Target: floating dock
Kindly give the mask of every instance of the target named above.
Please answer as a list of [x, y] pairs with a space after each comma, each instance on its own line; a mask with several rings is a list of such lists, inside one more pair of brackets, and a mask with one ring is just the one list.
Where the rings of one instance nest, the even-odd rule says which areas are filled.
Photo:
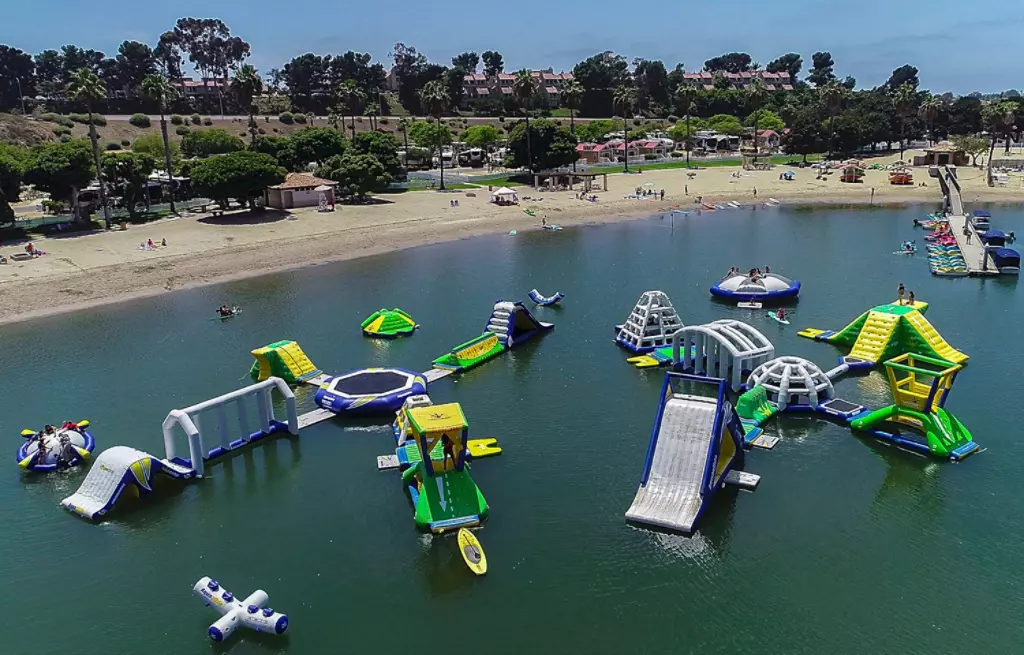
[[[976, 277], [999, 276], [999, 271], [993, 262], [980, 237], [967, 216], [964, 208], [960, 186], [955, 174], [949, 167], [945, 165], [940, 173], [940, 182], [946, 200], [950, 230], [963, 256], [968, 269], [969, 276]], [[969, 241], [964, 233], [965, 229], [970, 233], [971, 237]]]

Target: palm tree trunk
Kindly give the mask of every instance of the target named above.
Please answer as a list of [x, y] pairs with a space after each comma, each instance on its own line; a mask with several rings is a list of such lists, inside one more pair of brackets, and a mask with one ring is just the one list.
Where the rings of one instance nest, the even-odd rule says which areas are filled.
[[905, 119], [901, 118], [900, 143], [900, 160], [902, 161], [904, 157], [905, 129]]
[[754, 127], [754, 151], [755, 157], [758, 155], [759, 151], [758, 124], [759, 126], [759, 117], [755, 112]]
[[992, 140], [989, 153], [987, 165], [987, 183], [989, 187], [994, 186], [994, 181], [992, 175], [992, 162], [997, 139], [998, 138], [997, 133], [993, 131]]
[[356, 132], [355, 120], [356, 116], [354, 111], [351, 117], [351, 131], [352, 137], [351, 137], [353, 141], [355, 140]]
[[[572, 107], [570, 107], [570, 131], [575, 141], [574, 116], [574, 111]], [[576, 169], [578, 157], [573, 160], [573, 170], [575, 173]]]
[[89, 134], [94, 156], [99, 186], [99, 195], [104, 214], [105, 226], [108, 230], [110, 227], [110, 211], [106, 201], [106, 194], [104, 181], [101, 166], [98, 143], [98, 139], [93, 121], [93, 115], [91, 102], [87, 108], [89, 127]]
[[532, 148], [531, 144], [528, 109], [527, 108], [525, 118], [525, 128], [527, 149], [528, 169], [531, 174], [533, 173]]
[[72, 205], [73, 219], [75, 223], [79, 222], [80, 218], [79, 191], [77, 186], [72, 186], [71, 190], [72, 194]]
[[440, 174], [440, 190], [445, 190], [444, 179], [443, 147], [440, 129], [441, 124], [440, 121], [440, 115], [436, 119], [436, 123], [438, 127], [437, 133], [438, 135], [438, 150]]
[[686, 153], [686, 168], [690, 169], [690, 154], [692, 147], [692, 143], [690, 129], [690, 112], [688, 109], [686, 117], [686, 132], [684, 144], [684, 148]]
[[623, 118], [624, 124], [624, 172], [628, 172], [628, 149], [629, 145], [628, 132], [628, 124], [626, 116], [627, 112], [625, 108], [623, 108], [623, 112], [624, 116]]
[[407, 172], [408, 170], [408, 160], [409, 156], [408, 149], [408, 128], [403, 130], [404, 150], [404, 164]]
[[835, 113], [830, 114], [829, 133], [829, 141], [828, 152], [830, 160], [834, 158], [834, 154], [833, 150], [834, 146], [834, 123]]
[[177, 214], [174, 203], [174, 186], [172, 168], [171, 150], [170, 150], [167, 130], [167, 126], [162, 105], [160, 111], [160, 124], [164, 147], [165, 161], [165, 168], [167, 176], [169, 196], [170, 200], [170, 209], [172, 214]]

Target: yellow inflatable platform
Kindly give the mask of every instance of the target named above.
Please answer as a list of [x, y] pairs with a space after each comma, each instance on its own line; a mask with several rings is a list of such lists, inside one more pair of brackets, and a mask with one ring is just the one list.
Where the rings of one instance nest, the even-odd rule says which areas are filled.
[[272, 376], [278, 377], [290, 384], [298, 384], [322, 374], [321, 370], [315, 367], [311, 361], [305, 354], [297, 342], [288, 340], [284, 340], [250, 351], [256, 360], [250, 370], [250, 375], [260, 381], [265, 380]]

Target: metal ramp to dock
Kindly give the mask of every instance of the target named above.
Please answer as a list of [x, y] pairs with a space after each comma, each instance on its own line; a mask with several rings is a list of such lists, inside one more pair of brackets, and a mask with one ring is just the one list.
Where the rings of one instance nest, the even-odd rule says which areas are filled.
[[678, 394], [666, 401], [664, 409], [648, 480], [639, 488], [632, 504], [626, 514], [627, 520], [690, 533], [704, 502], [702, 484], [712, 442], [718, 402], [713, 398]]
[[[947, 166], [939, 173], [943, 191], [946, 196], [949, 209], [948, 219], [951, 233], [955, 240], [964, 258], [970, 276], [995, 276], [999, 273], [977, 232], [967, 217], [964, 207], [959, 183], [954, 172]], [[964, 233], [966, 229], [970, 234], [970, 243]]]

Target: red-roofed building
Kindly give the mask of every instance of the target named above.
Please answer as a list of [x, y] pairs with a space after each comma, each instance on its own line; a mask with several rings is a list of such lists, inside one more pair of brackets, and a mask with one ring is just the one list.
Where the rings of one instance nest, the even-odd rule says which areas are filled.
[[757, 135], [759, 149], [764, 150], [779, 150], [781, 136], [774, 130], [760, 130]]
[[733, 73], [725, 71], [719, 71], [713, 72], [705, 71], [683, 74], [683, 83], [708, 90], [714, 89], [713, 80], [720, 75], [729, 82], [729, 88], [735, 90], [745, 89], [754, 79], [761, 79], [770, 92], [784, 90], [789, 91], [793, 89], [792, 80], [786, 72], [772, 73], [762, 70], [754, 70], [737, 73]]
[[[486, 98], [493, 94], [508, 96], [514, 95], [513, 87], [517, 77], [516, 73], [503, 72], [489, 78], [482, 74], [476, 73], [464, 76], [464, 100], [469, 103], [475, 99]], [[560, 93], [562, 85], [566, 82], [573, 79], [572, 73], [555, 73], [550, 69], [529, 72], [536, 86], [547, 96], [550, 107], [557, 107], [560, 103]]]

